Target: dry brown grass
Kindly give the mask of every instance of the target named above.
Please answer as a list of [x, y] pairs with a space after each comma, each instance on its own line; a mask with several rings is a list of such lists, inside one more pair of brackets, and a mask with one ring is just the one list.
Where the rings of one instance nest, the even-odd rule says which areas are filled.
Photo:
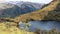
[[60, 0], [54, 0], [54, 1], [49, 4], [49, 5], [44, 8], [40, 10], [38, 10], [34, 12], [22, 15], [15, 18], [14, 20], [18, 22], [21, 21], [27, 21], [31, 19], [36, 20], [43, 20], [47, 15], [48, 17], [48, 13], [56, 9], [56, 7], [60, 1]]
[[10, 26], [5, 24], [7, 23], [6, 22], [2, 22], [2, 24], [0, 21], [0, 34], [34, 34], [36, 33], [25, 31], [26, 30], [21, 30], [16, 27], [17, 26], [12, 26], [13, 23], [12, 22]]
[[[55, 11], [57, 12], [53, 11], [57, 9], [57, 6], [60, 2], [60, 0], [55, 0], [50, 3], [49, 4], [49, 5], [40, 10], [38, 10], [34, 12], [29, 13], [18, 16], [17, 17], [13, 19], [9, 18], [8, 18], [4, 20], [12, 21], [18, 23], [20, 21], [27, 22], [25, 21], [34, 20], [51, 20], [49, 19], [54, 20], [60, 20], [60, 15], [59, 17], [60, 13], [60, 12]], [[57, 16], [56, 17], [56, 15], [57, 15]]]

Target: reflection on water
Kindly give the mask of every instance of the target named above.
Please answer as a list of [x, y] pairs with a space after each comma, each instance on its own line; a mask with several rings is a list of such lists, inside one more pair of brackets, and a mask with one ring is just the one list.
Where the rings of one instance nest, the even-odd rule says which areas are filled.
[[[30, 21], [27, 23], [31, 25], [28, 27], [29, 31], [35, 31], [36, 29], [37, 28], [41, 30], [48, 30], [48, 31], [56, 28], [58, 32], [59, 30], [60, 32], [60, 22], [54, 21]], [[27, 27], [25, 25], [27, 24], [21, 23], [19, 24], [19, 28], [24, 29]]]

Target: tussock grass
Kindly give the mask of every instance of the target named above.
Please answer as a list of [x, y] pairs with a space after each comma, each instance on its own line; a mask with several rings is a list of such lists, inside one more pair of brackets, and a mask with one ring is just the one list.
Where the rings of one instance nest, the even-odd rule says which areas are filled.
[[[34, 34], [36, 33], [25, 31], [26, 30], [22, 30], [18, 29], [16, 26], [12, 26], [10, 25], [11, 26], [8, 25], [7, 27], [6, 22], [2, 23], [4, 22], [1, 23], [0, 21], [0, 34]], [[11, 22], [11, 24], [12, 24], [12, 23]], [[8, 28], [8, 26], [9, 26], [9, 27]]]
[[[31, 19], [34, 20], [44, 20], [47, 15], [48, 17], [49, 12], [51, 12], [55, 10], [57, 5], [58, 5], [59, 2], [60, 4], [60, 0], [53, 0], [49, 5], [44, 8], [40, 10], [35, 11], [31, 13], [26, 14], [16, 17], [14, 20], [18, 22], [21, 21], [25, 22], [31, 20]], [[55, 15], [55, 17], [56, 17], [56, 16]], [[48, 18], [48, 20], [49, 20], [49, 19]], [[57, 20], [58, 20], [58, 19], [57, 18]]]

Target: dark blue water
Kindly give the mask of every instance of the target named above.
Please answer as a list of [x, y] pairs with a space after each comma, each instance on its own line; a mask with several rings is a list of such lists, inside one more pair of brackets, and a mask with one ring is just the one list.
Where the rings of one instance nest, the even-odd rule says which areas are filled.
[[[27, 23], [31, 26], [27, 27], [29, 28], [29, 31], [35, 31], [37, 29], [35, 28], [42, 30], [48, 30], [48, 31], [53, 29], [57, 29], [55, 30], [60, 31], [60, 22], [54, 21], [30, 21]], [[24, 23], [20, 23], [22, 24], [19, 24], [19, 28], [23, 28], [22, 29], [26, 28]]]

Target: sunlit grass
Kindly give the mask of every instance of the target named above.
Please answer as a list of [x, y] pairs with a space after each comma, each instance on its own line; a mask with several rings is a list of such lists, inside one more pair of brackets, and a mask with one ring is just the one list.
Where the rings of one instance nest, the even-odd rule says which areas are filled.
[[[56, 10], [57, 9], [57, 6], [60, 2], [59, 2], [60, 0], [55, 0], [49, 4], [49, 5], [40, 10], [38, 10], [31, 13], [26, 14], [18, 16], [14, 20], [19, 22], [19, 21], [28, 21], [32, 19], [34, 20], [46, 20], [47, 18], [45, 19], [46, 16], [49, 16], [51, 14], [51, 12], [55, 12], [54, 10]], [[51, 20], [56, 20], [57, 19], [57, 20], [60, 20], [59, 18], [56, 18], [56, 17], [58, 17], [58, 16], [55, 16], [56, 14], [53, 13], [51, 16], [54, 16], [54, 17], [52, 17], [52, 18], [54, 18], [54, 19]], [[47, 17], [51, 19], [51, 17]], [[57, 13], [57, 11], [56, 12]], [[58, 13], [58, 14], [60, 14]], [[50, 14], [49, 14], [50, 13]], [[54, 17], [55, 17], [55, 18]], [[49, 19], [48, 20], [49, 20]]]
[[12, 26], [8, 27], [9, 25], [7, 27], [5, 23], [0, 23], [0, 34], [35, 34], [32, 32], [30, 32], [23, 30], [18, 29], [16, 26]]
[[[60, 32], [55, 29], [49, 30], [51, 31], [43, 30], [44, 31], [37, 29], [36, 28], [35, 32], [29, 32], [23, 29], [23, 30], [17, 28], [16, 25], [12, 25], [15, 23], [11, 22], [13, 23], [9, 22], [11, 23], [5, 22], [0, 22], [0, 34], [39, 34], [37, 33], [41, 34], [45, 33], [46, 34], [60, 34]], [[7, 23], [10, 24], [12, 24], [7, 26]]]

